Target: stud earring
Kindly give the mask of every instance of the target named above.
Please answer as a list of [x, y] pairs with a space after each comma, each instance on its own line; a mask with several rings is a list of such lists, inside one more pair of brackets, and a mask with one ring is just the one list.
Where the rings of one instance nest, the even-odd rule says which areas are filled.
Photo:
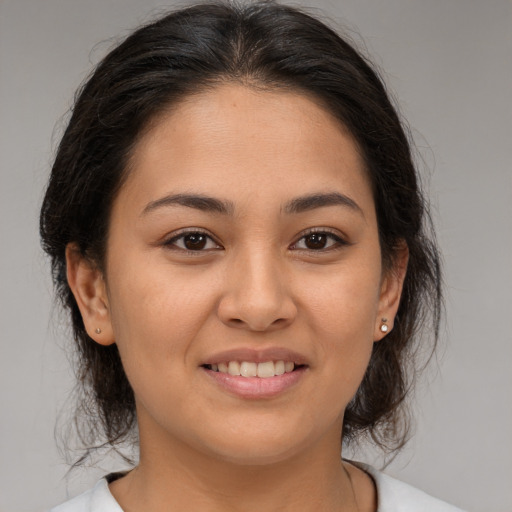
[[388, 332], [389, 328], [387, 324], [385, 323], [389, 320], [386, 318], [382, 318], [381, 321], [382, 321], [382, 325], [380, 327], [381, 332], [385, 333]]
[[95, 331], [96, 334], [99, 334], [103, 331], [99, 328], [96, 328]]

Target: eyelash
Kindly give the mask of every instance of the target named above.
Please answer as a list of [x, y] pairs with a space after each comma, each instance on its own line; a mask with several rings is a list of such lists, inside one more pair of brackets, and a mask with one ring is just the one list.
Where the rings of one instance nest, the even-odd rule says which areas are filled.
[[[205, 252], [223, 248], [220, 244], [214, 240], [212, 236], [206, 232], [198, 229], [189, 230], [176, 234], [169, 239], [165, 241], [163, 245], [168, 248], [174, 250], [181, 251], [188, 254], [194, 255], [198, 255]], [[301, 251], [306, 251], [314, 253], [320, 253], [338, 249], [343, 246], [349, 245], [349, 243], [338, 235], [326, 229], [319, 229], [317, 228], [304, 233], [297, 241], [290, 246], [291, 249], [295, 249]], [[213, 242], [216, 247], [204, 249], [204, 247], [194, 250], [183, 247], [179, 247], [176, 243], [180, 240], [184, 240], [186, 236], [191, 236], [196, 235], [203, 236], [207, 238], [206, 244]], [[306, 247], [302, 248], [297, 248], [298, 243], [313, 235], [324, 235], [334, 243], [325, 248], [311, 249]]]
[[[199, 229], [193, 229], [178, 233], [173, 236], [169, 239], [165, 241], [163, 245], [168, 248], [174, 250], [181, 251], [188, 254], [195, 255], [215, 249], [222, 248], [214, 239], [211, 235], [204, 231]], [[203, 248], [195, 250], [189, 249], [185, 247], [181, 247], [177, 246], [176, 242], [180, 240], [184, 240], [186, 236], [198, 235], [203, 236], [207, 239], [206, 244], [213, 242], [215, 244], [216, 248], [203, 249]]]
[[304, 248], [299, 248], [296, 250], [312, 252], [315, 253], [320, 253], [335, 250], [340, 248], [343, 246], [350, 245], [347, 241], [337, 234], [336, 234], [331, 231], [324, 228], [317, 228], [308, 231], [301, 236], [291, 247], [295, 247], [303, 240], [313, 235], [325, 235], [329, 239], [334, 242], [329, 246], [325, 248], [316, 249]]

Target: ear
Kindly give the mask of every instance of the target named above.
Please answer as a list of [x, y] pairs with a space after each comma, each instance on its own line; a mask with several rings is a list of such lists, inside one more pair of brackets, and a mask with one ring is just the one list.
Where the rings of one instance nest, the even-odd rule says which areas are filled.
[[79, 308], [88, 335], [98, 343], [102, 345], [110, 345], [115, 342], [111, 322], [106, 285], [103, 274], [97, 266], [82, 254], [76, 244], [72, 243], [66, 246], [67, 280]]
[[[378, 309], [374, 331], [374, 340], [379, 341], [383, 338], [392, 330], [399, 305], [406, 273], [409, 256], [409, 252], [406, 242], [401, 242], [395, 252], [391, 267], [386, 270], [383, 276], [381, 286]], [[383, 325], [387, 325], [387, 330], [382, 330]]]

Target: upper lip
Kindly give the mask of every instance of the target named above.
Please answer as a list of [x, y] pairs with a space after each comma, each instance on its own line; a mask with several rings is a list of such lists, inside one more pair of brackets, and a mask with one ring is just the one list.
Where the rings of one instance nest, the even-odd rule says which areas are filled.
[[297, 352], [281, 347], [272, 347], [263, 349], [241, 348], [236, 348], [216, 353], [203, 360], [202, 365], [206, 365], [217, 364], [230, 361], [247, 362], [252, 362], [259, 363], [271, 361], [289, 361], [293, 362], [297, 365], [306, 365], [307, 361], [305, 357]]

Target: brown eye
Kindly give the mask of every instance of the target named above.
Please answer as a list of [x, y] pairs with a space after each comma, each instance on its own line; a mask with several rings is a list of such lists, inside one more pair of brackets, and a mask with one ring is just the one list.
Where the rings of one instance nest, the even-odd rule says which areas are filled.
[[332, 233], [323, 231], [309, 233], [303, 236], [292, 246], [293, 249], [315, 251], [322, 251], [336, 248], [348, 244], [342, 238]]
[[208, 238], [206, 235], [199, 233], [193, 233], [187, 235], [183, 237], [183, 243], [186, 249], [191, 250], [201, 250], [205, 248], [207, 244]]
[[222, 249], [208, 234], [201, 232], [191, 231], [177, 235], [163, 244], [169, 249], [177, 249], [194, 252], [204, 252], [215, 249]]
[[325, 248], [328, 240], [328, 236], [323, 233], [313, 233], [304, 237], [304, 244], [308, 249], [317, 250]]

